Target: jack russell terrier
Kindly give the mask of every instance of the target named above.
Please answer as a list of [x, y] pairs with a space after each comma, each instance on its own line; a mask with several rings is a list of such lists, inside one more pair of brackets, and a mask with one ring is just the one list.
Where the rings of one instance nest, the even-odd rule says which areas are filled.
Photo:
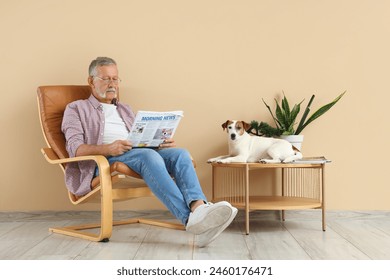
[[292, 144], [285, 140], [266, 137], [248, 135], [247, 131], [251, 125], [243, 121], [231, 120], [227, 120], [222, 126], [223, 130], [227, 130], [228, 133], [229, 155], [219, 156], [208, 160], [209, 163], [213, 162], [222, 163], [245, 162], [251, 163], [255, 162], [268, 163], [287, 163], [292, 162], [297, 159], [301, 159], [302, 155]]

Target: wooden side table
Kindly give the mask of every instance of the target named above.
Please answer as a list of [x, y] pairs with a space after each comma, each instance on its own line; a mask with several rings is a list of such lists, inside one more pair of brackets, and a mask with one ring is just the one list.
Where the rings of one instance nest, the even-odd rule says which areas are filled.
[[[285, 215], [284, 210], [303, 209], [322, 209], [322, 230], [326, 231], [325, 216], [325, 165], [327, 161], [316, 161], [313, 163], [294, 163], [288, 164], [280, 163], [276, 164], [252, 163], [211, 163], [212, 167], [212, 201], [219, 201], [224, 200], [228, 201], [234, 206], [245, 211], [245, 218], [246, 234], [249, 234], [249, 212], [255, 210], [282, 210], [282, 219], [285, 220]], [[281, 169], [281, 195], [273, 196], [255, 196], [251, 195], [250, 176], [251, 172], [262, 169]]]

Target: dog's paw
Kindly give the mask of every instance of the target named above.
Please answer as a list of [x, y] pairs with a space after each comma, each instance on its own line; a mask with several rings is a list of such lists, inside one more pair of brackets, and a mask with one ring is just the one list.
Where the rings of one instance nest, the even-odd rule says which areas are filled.
[[232, 162], [228, 159], [220, 159], [215, 162], [219, 163], [228, 163]]
[[215, 158], [211, 158], [207, 160], [207, 163], [212, 163], [217, 161], [217, 159]]
[[281, 163], [281, 161], [277, 159], [260, 159], [259, 162], [262, 163]]

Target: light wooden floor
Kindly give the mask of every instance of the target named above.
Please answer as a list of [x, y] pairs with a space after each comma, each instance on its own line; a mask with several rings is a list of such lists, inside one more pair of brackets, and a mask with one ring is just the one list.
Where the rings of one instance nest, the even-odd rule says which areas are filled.
[[[327, 232], [321, 231], [321, 212], [317, 210], [306, 210], [302, 211], [286, 211], [286, 222], [280, 222], [279, 212], [267, 211], [251, 212], [250, 235], [245, 235], [243, 212], [240, 211], [232, 225], [217, 239], [206, 248], [199, 248], [194, 245], [195, 236], [186, 232], [138, 224], [115, 227], [109, 243], [91, 242], [48, 232], [49, 227], [89, 222], [99, 219], [97, 212], [66, 212], [0, 213], [0, 260], [55, 259], [136, 259], [140, 260], [165, 259], [200, 260], [213, 259], [246, 260], [250, 259], [287, 260], [291, 259], [302, 260], [310, 259], [323, 260], [372, 260], [390, 259], [390, 212], [377, 211], [365, 212], [327, 211]], [[151, 211], [149, 212], [116, 212], [114, 218], [119, 219], [141, 216], [162, 219], [172, 219], [167, 211]]]

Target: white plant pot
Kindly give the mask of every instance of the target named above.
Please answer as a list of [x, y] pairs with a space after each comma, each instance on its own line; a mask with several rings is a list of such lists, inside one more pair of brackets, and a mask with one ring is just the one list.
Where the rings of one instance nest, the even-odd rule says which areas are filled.
[[281, 135], [280, 138], [285, 140], [289, 142], [296, 148], [297, 148], [300, 152], [302, 148], [302, 144], [304, 137], [303, 135]]

